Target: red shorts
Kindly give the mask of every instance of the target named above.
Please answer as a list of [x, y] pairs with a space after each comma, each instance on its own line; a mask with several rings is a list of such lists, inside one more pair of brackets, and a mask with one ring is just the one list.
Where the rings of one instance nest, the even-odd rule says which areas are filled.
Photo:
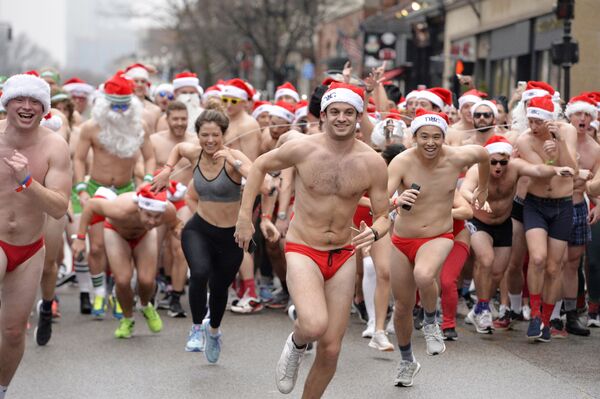
[[353, 222], [355, 226], [360, 227], [361, 220], [366, 222], [367, 226], [372, 226], [373, 222], [372, 214], [371, 212], [371, 208], [366, 206], [358, 205], [354, 215], [353, 218]]
[[396, 248], [406, 255], [409, 261], [414, 264], [417, 253], [421, 246], [432, 240], [439, 238], [446, 238], [454, 241], [454, 235], [451, 233], [446, 233], [435, 237], [419, 238], [403, 238], [393, 234], [391, 238], [392, 242]]
[[44, 245], [44, 240], [43, 236], [36, 241], [30, 244], [26, 245], [19, 246], [10, 244], [0, 240], [0, 246], [5, 254], [7, 258], [7, 272], [12, 272], [19, 266], [25, 262], [38, 252]]
[[453, 219], [453, 234], [455, 238], [463, 229], [465, 229], [465, 221], [463, 220]]
[[183, 199], [176, 201], [171, 201], [171, 202], [175, 207], [178, 212], [179, 210], [187, 205], [185, 200]]
[[318, 266], [324, 279], [327, 280], [331, 278], [350, 257], [354, 255], [355, 251], [353, 245], [348, 245], [342, 248], [326, 251], [317, 250], [302, 244], [286, 242], [285, 249], [285, 253], [292, 252], [301, 254], [306, 256], [313, 260]]
[[[135, 248], [141, 241], [145, 236], [146, 232], [145, 233], [138, 237], [133, 239], [125, 239], [128, 243], [130, 247], [131, 250], [134, 250]], [[118, 232], [114, 226], [107, 220], [105, 220], [104, 223], [104, 227], [111, 230], [116, 231]]]

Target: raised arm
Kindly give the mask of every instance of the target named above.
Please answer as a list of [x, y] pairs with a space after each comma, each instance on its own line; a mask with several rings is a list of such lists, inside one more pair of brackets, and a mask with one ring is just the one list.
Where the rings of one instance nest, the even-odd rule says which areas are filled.
[[144, 179], [145, 182], [152, 182], [152, 178], [154, 173], [156, 169], [156, 161], [154, 149], [148, 132], [145, 132], [144, 142], [143, 143], [141, 149], [142, 156], [144, 160], [144, 170], [145, 174]]
[[473, 218], [473, 209], [469, 202], [460, 194], [458, 190], [456, 190], [454, 196], [452, 212], [452, 218], [458, 220], [468, 220]]
[[82, 125], [80, 130], [79, 139], [76, 146], [73, 158], [73, 166], [75, 182], [80, 183], [84, 182], [85, 174], [87, 157], [92, 144], [92, 140], [93, 128], [91, 122], [87, 122]]
[[525, 176], [537, 178], [549, 178], [555, 175], [566, 177], [573, 177], [574, 171], [572, 168], [564, 166], [562, 167], [557, 167], [549, 165], [541, 164], [534, 165], [522, 159], [517, 158], [510, 161], [517, 169], [519, 176]]
[[170, 176], [174, 171], [174, 166], [178, 163], [181, 158], [187, 158], [192, 164], [194, 163], [193, 156], [196, 148], [198, 147], [193, 144], [189, 143], [179, 143], [173, 147], [169, 155], [167, 162], [161, 171], [153, 178], [152, 185], [152, 191], [161, 191], [168, 187]]
[[460, 193], [465, 200], [470, 204], [473, 200], [474, 194], [475, 189], [477, 188], [479, 183], [478, 178], [479, 177], [478, 170], [478, 166], [474, 165], [468, 170], [460, 188]]
[[464, 166], [468, 167], [476, 163], [478, 166], [478, 185], [473, 194], [472, 204], [479, 208], [483, 207], [487, 199], [488, 191], [488, 186], [490, 171], [489, 154], [485, 148], [477, 145], [468, 145], [459, 148], [463, 156]]

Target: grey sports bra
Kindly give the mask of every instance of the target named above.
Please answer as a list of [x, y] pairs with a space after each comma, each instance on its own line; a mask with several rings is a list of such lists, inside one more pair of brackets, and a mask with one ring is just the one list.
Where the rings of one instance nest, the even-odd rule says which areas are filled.
[[217, 176], [211, 180], [206, 179], [200, 169], [199, 164], [201, 157], [201, 153], [194, 171], [193, 176], [194, 187], [200, 200], [205, 201], [226, 203], [239, 201], [241, 197], [241, 184], [237, 183], [231, 179], [226, 170], [225, 161], [221, 170]]

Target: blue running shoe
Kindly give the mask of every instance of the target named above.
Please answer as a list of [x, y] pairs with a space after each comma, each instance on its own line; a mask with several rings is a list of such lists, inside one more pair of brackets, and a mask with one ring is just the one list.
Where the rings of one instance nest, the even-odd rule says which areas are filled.
[[273, 300], [273, 292], [272, 294], [273, 286], [271, 285], [261, 285], [259, 288], [259, 295], [261, 302], [266, 303], [267, 303]]
[[100, 320], [104, 319], [106, 311], [106, 299], [104, 296], [96, 295], [94, 299], [93, 307], [91, 312], [94, 318]]
[[184, 349], [188, 352], [203, 352], [205, 349], [205, 329], [203, 324], [198, 325], [194, 324], [191, 329], [189, 333], [188, 340]]
[[535, 317], [530, 320], [527, 332], [527, 337], [534, 340], [542, 336], [542, 330], [544, 326], [540, 318], [541, 317]]
[[551, 341], [551, 331], [549, 326], [543, 326], [541, 330], [541, 334], [538, 338], [534, 339], [539, 342], [543, 342], [546, 343]]
[[221, 332], [217, 333], [217, 335], [211, 335], [210, 330], [209, 320], [208, 319], [203, 322], [202, 327], [204, 328], [205, 342], [205, 354], [206, 358], [209, 363], [216, 363], [218, 360], [220, 355], [222, 342], [221, 339]]

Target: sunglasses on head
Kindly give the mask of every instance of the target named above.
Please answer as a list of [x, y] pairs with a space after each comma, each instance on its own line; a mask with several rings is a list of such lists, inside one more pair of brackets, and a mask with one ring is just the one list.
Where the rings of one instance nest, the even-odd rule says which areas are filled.
[[490, 164], [493, 166], [500, 164], [501, 166], [505, 166], [507, 165], [509, 161], [507, 160], [490, 160]]
[[474, 112], [473, 115], [474, 118], [477, 119], [482, 117], [486, 119], [491, 118], [493, 115], [493, 113], [489, 112]]
[[172, 93], [164, 91], [163, 91], [158, 92], [158, 93], [160, 97], [167, 97], [169, 101], [174, 99], [174, 95]]
[[114, 112], [121, 111], [127, 111], [130, 106], [130, 104], [129, 103], [121, 104], [112, 103], [110, 107], [112, 111], [116, 111]]
[[242, 99], [226, 97], [222, 97], [221, 99], [223, 103], [223, 104], [227, 104], [228, 102], [232, 104], [233, 105], [237, 105], [241, 100]]

